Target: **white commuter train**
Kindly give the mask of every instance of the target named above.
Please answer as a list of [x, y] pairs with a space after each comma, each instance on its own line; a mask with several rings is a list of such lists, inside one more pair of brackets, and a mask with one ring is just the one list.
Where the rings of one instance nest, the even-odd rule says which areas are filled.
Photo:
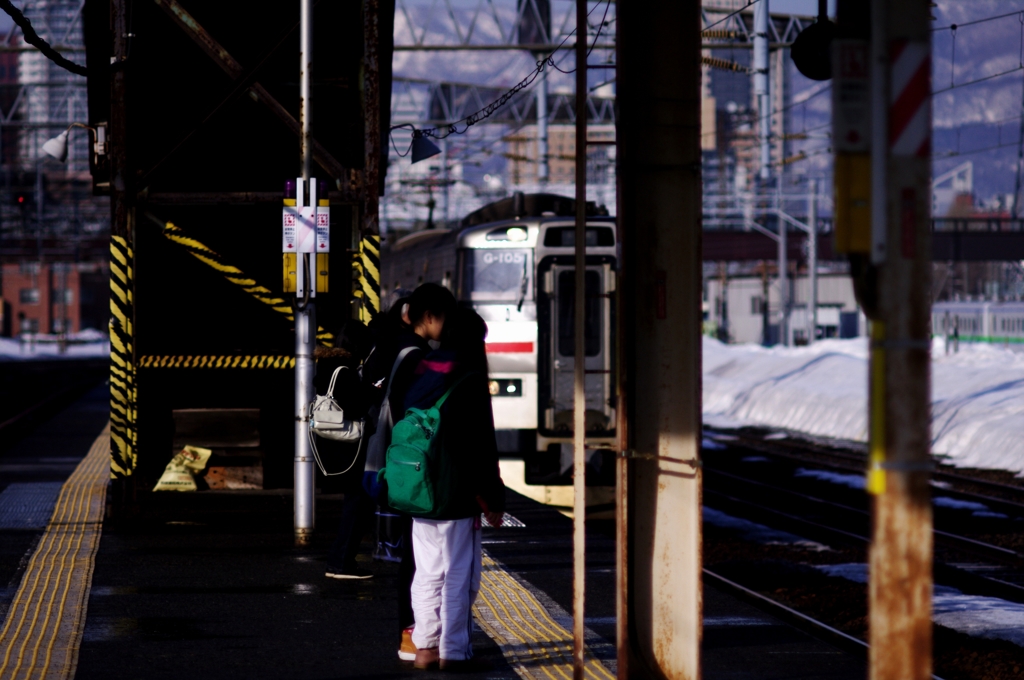
[[[564, 483], [571, 456], [573, 413], [575, 262], [574, 200], [549, 194], [520, 195], [490, 204], [466, 217], [458, 229], [435, 229], [414, 233], [382, 248], [381, 277], [382, 294], [398, 288], [412, 289], [425, 282], [437, 282], [451, 289], [460, 303], [470, 305], [488, 322], [487, 346], [495, 424], [502, 454], [519, 453], [526, 461], [526, 479], [530, 484]], [[616, 405], [614, 327], [614, 297], [618, 257], [616, 223], [607, 213], [588, 204], [585, 343], [586, 357], [586, 416], [588, 447], [607, 448], [610, 454], [615, 441]], [[596, 470], [613, 468], [594, 461]]]
[[932, 334], [936, 336], [951, 336], [956, 334], [961, 342], [984, 342], [1014, 345], [1024, 343], [1024, 302], [1020, 301], [996, 302], [984, 301], [952, 301], [934, 303], [931, 310]]

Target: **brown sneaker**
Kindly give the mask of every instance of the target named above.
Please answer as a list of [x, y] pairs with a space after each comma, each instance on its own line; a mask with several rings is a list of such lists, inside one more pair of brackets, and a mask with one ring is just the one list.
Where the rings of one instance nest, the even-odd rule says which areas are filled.
[[413, 626], [403, 630], [401, 636], [401, 642], [398, 654], [399, 658], [404, 661], [415, 661], [416, 657], [417, 649], [412, 640]]
[[414, 667], [418, 669], [425, 670], [437, 668], [439, 664], [439, 647], [417, 649], [414, 662]]

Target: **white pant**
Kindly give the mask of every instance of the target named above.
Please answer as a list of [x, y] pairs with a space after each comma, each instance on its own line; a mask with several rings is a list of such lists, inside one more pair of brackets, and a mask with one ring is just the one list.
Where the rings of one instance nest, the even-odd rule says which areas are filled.
[[412, 638], [417, 648], [439, 647], [440, 657], [447, 660], [464, 660], [473, 657], [470, 637], [472, 618], [471, 608], [479, 590], [481, 571], [481, 533], [476, 518], [453, 520], [430, 520], [413, 518], [412, 536], [416, 570], [411, 588], [411, 603], [415, 619], [415, 626]]

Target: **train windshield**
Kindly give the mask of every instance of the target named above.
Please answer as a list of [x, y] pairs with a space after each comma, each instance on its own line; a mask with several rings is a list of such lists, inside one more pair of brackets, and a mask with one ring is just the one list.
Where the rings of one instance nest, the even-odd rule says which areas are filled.
[[516, 302], [528, 298], [532, 283], [532, 251], [528, 249], [474, 249], [465, 251], [463, 277], [464, 289], [469, 291], [471, 300], [485, 302]]

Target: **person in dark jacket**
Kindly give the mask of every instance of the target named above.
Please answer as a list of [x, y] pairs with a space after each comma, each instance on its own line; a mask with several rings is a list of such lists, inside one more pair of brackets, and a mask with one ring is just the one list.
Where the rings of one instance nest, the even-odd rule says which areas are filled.
[[481, 566], [481, 512], [493, 527], [501, 524], [505, 500], [504, 486], [500, 476], [485, 353], [486, 324], [476, 312], [461, 308], [446, 325], [442, 348], [427, 355], [417, 368], [417, 377], [405, 394], [405, 408], [431, 408], [451, 387], [455, 387], [441, 409], [440, 453], [447, 458], [445, 464], [451, 471], [449, 494], [439, 519], [413, 518], [412, 537], [416, 567], [411, 593], [415, 622], [413, 641], [417, 649], [415, 666], [422, 669], [438, 666], [444, 670], [461, 670], [472, 660], [471, 629], [471, 607], [479, 590]]
[[[431, 342], [438, 343], [441, 339], [446, 318], [456, 312], [456, 300], [449, 290], [437, 284], [428, 283], [420, 286], [407, 298], [396, 301], [388, 314], [388, 324], [398, 332], [381, 340], [364, 366], [364, 377], [368, 398], [376, 407], [370, 410], [370, 418], [381, 428], [386, 428], [389, 415], [391, 424], [404, 417], [406, 391], [414, 380], [417, 366], [427, 353], [432, 351]], [[377, 471], [383, 466], [386, 449], [390, 441], [390, 431], [382, 431], [369, 445], [364, 475], [364, 487], [370, 496], [381, 503], [380, 516], [387, 536], [377, 538], [389, 544], [382, 547], [386, 551], [397, 550], [400, 564], [397, 584], [398, 620], [401, 636], [398, 654], [402, 660], [413, 661], [417, 650], [412, 641], [414, 618], [410, 598], [410, 589], [415, 569], [410, 518], [386, 507], [387, 491], [377, 483]], [[388, 402], [388, 413], [381, 412], [386, 394]], [[406, 349], [412, 349], [398, 363], [398, 359]]]

